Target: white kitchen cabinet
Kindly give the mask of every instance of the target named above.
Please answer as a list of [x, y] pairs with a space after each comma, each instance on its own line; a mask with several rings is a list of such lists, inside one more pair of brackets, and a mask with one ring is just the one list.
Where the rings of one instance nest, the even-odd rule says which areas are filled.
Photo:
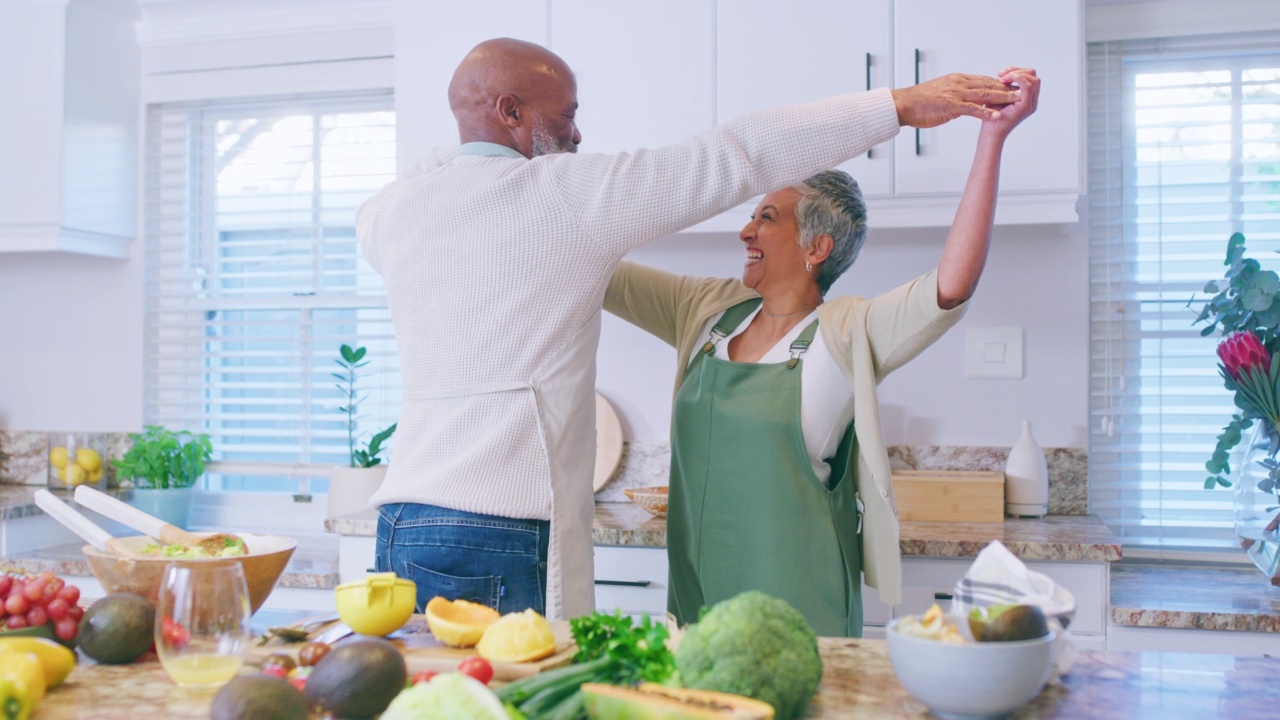
[[[718, 4], [716, 32], [716, 86], [717, 122], [722, 122], [758, 109], [818, 100], [834, 95], [892, 85], [890, 0], [873, 0], [854, 3], [825, 0], [794, 0], [782, 6], [773, 0], [732, 0]], [[886, 144], [839, 166], [856, 179], [866, 197], [887, 197], [893, 193], [891, 147]]]
[[624, 614], [636, 617], [646, 614], [656, 619], [665, 618], [667, 610], [668, 569], [666, 548], [595, 546], [595, 602], [598, 611], [609, 613], [619, 610]]
[[[1043, 81], [1037, 112], [1011, 134], [1002, 160], [1000, 190], [1001, 196], [1058, 193], [1074, 196], [1081, 191], [1082, 53], [1080, 8], [1076, 2], [1065, 0], [1037, 3], [1033, 12], [1016, 0], [984, 0], [962, 3], [949, 0], [900, 0], [894, 5], [894, 87], [905, 87], [952, 72], [993, 75], [1009, 65], [1035, 68]], [[936, 128], [917, 130], [905, 128], [895, 140], [894, 194], [899, 197], [956, 193], [962, 189], [968, 173], [980, 124], [976, 119], [963, 118]]]
[[0, 252], [58, 251], [119, 258], [127, 257], [136, 228], [135, 211], [140, 71], [133, 26], [137, 7], [127, 0], [71, 0], [67, 2], [21, 2], [0, 4], [0, 94], [5, 100], [5, 112], [0, 115]]
[[580, 108], [576, 116], [583, 139], [581, 152], [612, 153], [679, 143], [714, 126], [714, 68], [715, 0], [649, 0], [645, 2], [603, 3], [596, 0], [550, 0], [549, 46], [575, 70]]

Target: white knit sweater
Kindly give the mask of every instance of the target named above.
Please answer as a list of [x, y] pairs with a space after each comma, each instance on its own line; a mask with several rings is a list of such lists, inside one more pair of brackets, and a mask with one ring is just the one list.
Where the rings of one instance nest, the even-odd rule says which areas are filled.
[[[455, 154], [420, 163], [360, 207], [357, 235], [367, 259], [383, 276], [397, 339], [405, 398], [388, 475], [372, 503], [414, 502], [516, 518], [551, 518], [551, 456], [567, 451], [583, 453], [585, 461], [573, 465], [589, 503], [594, 434], [590, 404], [572, 419], [539, 417], [541, 379], [560, 374], [549, 390], [582, 397], [594, 389], [594, 368], [565, 368], [565, 357], [594, 358], [602, 299], [612, 270], [627, 251], [702, 221], [762, 193], [784, 187], [855, 156], [895, 135], [899, 127], [892, 97], [886, 89], [749, 114], [677, 145], [614, 155], [556, 154], [532, 159]], [[548, 447], [542, 431], [547, 424], [589, 429], [546, 438], [547, 444], [574, 442], [581, 447]]]

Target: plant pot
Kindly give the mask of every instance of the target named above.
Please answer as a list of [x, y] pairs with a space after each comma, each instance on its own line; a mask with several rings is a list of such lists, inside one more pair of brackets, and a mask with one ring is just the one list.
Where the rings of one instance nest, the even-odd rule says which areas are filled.
[[369, 468], [337, 467], [330, 476], [327, 507], [327, 516], [332, 517], [372, 509], [369, 503], [371, 496], [380, 488], [387, 471], [387, 465], [382, 464]]
[[187, 529], [194, 493], [194, 487], [157, 489], [133, 488], [128, 502], [135, 507], [182, 529]]
[[1264, 574], [1272, 591], [1280, 594], [1280, 462], [1277, 457], [1280, 452], [1280, 439], [1275, 428], [1266, 420], [1258, 420], [1246, 436], [1247, 447], [1234, 477], [1233, 504], [1235, 532], [1245, 553]]

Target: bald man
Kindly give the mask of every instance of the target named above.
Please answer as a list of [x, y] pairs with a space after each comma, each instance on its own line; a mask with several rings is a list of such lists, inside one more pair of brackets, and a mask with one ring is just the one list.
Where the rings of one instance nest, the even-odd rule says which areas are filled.
[[535, 44], [508, 39], [483, 41], [462, 60], [448, 90], [462, 145], [455, 151], [437, 152], [391, 183], [359, 209], [357, 235], [367, 259], [383, 276], [399, 350], [404, 396], [393, 463], [371, 503], [379, 508], [376, 565], [416, 582], [420, 607], [436, 595], [479, 602], [505, 613], [532, 608], [552, 618], [575, 617], [594, 609], [592, 548], [595, 366], [603, 293], [616, 264], [630, 250], [703, 221], [762, 193], [793, 184], [892, 138], [901, 126], [932, 127], [961, 116], [992, 116], [1018, 95], [993, 78], [956, 74], [901, 90], [877, 90], [749, 114], [679, 144], [615, 155], [575, 154], [582, 139], [575, 122], [577, 87], [572, 71], [558, 56]]

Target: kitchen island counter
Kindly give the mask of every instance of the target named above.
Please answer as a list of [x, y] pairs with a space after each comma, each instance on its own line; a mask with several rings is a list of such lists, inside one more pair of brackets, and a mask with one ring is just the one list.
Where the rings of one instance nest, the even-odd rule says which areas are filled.
[[[1172, 653], [1122, 653], [1084, 652], [1060, 685], [1051, 685], [1037, 698], [1013, 714], [1018, 718], [1122, 719], [1126, 720], [1227, 717], [1239, 720], [1274, 718], [1280, 699], [1280, 659]], [[50, 693], [34, 713], [33, 720], [120, 720], [144, 717], [173, 719], [207, 719], [214, 690], [184, 690], [172, 684], [153, 655], [132, 665], [108, 666], [86, 663], [77, 668], [64, 686]], [[884, 641], [823, 638], [818, 641], [824, 662], [824, 678], [806, 717], [829, 719], [857, 717], [910, 718], [925, 716], [925, 707], [911, 699], [893, 674]]]

